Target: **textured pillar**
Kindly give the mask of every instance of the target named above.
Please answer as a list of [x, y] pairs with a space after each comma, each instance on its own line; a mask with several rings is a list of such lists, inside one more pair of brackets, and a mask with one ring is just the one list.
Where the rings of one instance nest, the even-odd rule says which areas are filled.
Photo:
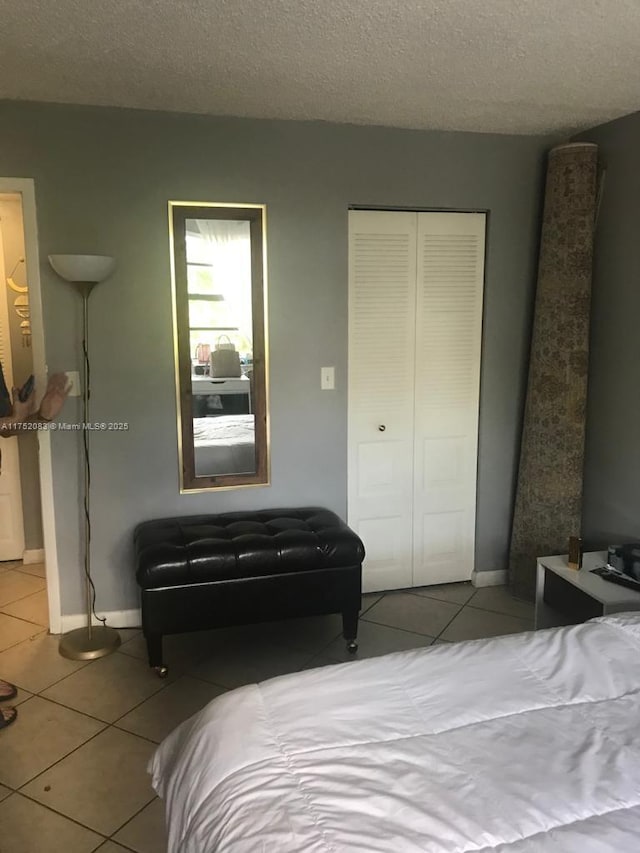
[[597, 146], [581, 143], [558, 146], [549, 152], [528, 383], [510, 553], [509, 580], [513, 594], [526, 598], [534, 597], [536, 556], [567, 552], [567, 537], [580, 535], [588, 364], [589, 326], [593, 240], [597, 176]]

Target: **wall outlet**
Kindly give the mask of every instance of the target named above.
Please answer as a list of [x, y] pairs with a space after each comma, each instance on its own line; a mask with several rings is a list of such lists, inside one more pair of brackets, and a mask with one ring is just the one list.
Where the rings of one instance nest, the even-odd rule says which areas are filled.
[[331, 366], [332, 367], [321, 367], [321, 390], [335, 390], [335, 368]]
[[80, 375], [78, 371], [67, 371], [66, 374], [67, 378], [71, 383], [71, 388], [69, 393], [69, 397], [77, 397], [81, 396], [82, 392], [80, 380]]

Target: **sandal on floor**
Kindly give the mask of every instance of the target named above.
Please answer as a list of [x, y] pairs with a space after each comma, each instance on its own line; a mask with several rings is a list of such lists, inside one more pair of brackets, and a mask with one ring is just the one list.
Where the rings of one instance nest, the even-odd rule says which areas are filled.
[[4, 728], [8, 726], [16, 720], [17, 716], [17, 708], [9, 706], [4, 706], [6, 707], [0, 708], [0, 729]]
[[10, 700], [16, 697], [17, 693], [17, 688], [13, 685], [8, 682], [4, 681], [0, 679], [0, 702]]

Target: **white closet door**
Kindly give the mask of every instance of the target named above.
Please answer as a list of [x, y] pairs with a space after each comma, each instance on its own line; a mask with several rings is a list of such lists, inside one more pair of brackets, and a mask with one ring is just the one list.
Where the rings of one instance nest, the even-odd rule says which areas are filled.
[[414, 368], [415, 344], [416, 250], [416, 213], [353, 211], [349, 213], [349, 386], [348, 489], [349, 525], [362, 537], [367, 553], [363, 573], [363, 584], [366, 591], [411, 586], [412, 580]]
[[470, 579], [474, 564], [479, 394], [481, 351], [485, 232], [486, 218], [484, 214], [466, 213], [419, 213], [418, 218], [415, 403], [414, 534], [413, 584], [417, 586]]

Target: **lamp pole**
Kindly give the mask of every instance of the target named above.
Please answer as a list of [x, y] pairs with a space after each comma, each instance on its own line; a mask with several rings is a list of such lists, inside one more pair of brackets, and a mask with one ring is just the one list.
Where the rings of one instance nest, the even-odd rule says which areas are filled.
[[82, 283], [81, 289], [83, 302], [83, 336], [82, 340], [83, 360], [83, 413], [82, 417], [83, 425], [82, 432], [83, 438], [84, 460], [84, 543], [85, 547], [84, 560], [87, 616], [87, 629], [88, 639], [91, 644], [93, 637], [93, 628], [92, 621], [93, 605], [92, 586], [90, 581], [91, 575], [91, 536], [90, 513], [90, 436], [88, 427], [89, 419], [89, 358], [88, 353], [89, 319], [88, 310], [89, 296], [94, 285], [90, 283]]

